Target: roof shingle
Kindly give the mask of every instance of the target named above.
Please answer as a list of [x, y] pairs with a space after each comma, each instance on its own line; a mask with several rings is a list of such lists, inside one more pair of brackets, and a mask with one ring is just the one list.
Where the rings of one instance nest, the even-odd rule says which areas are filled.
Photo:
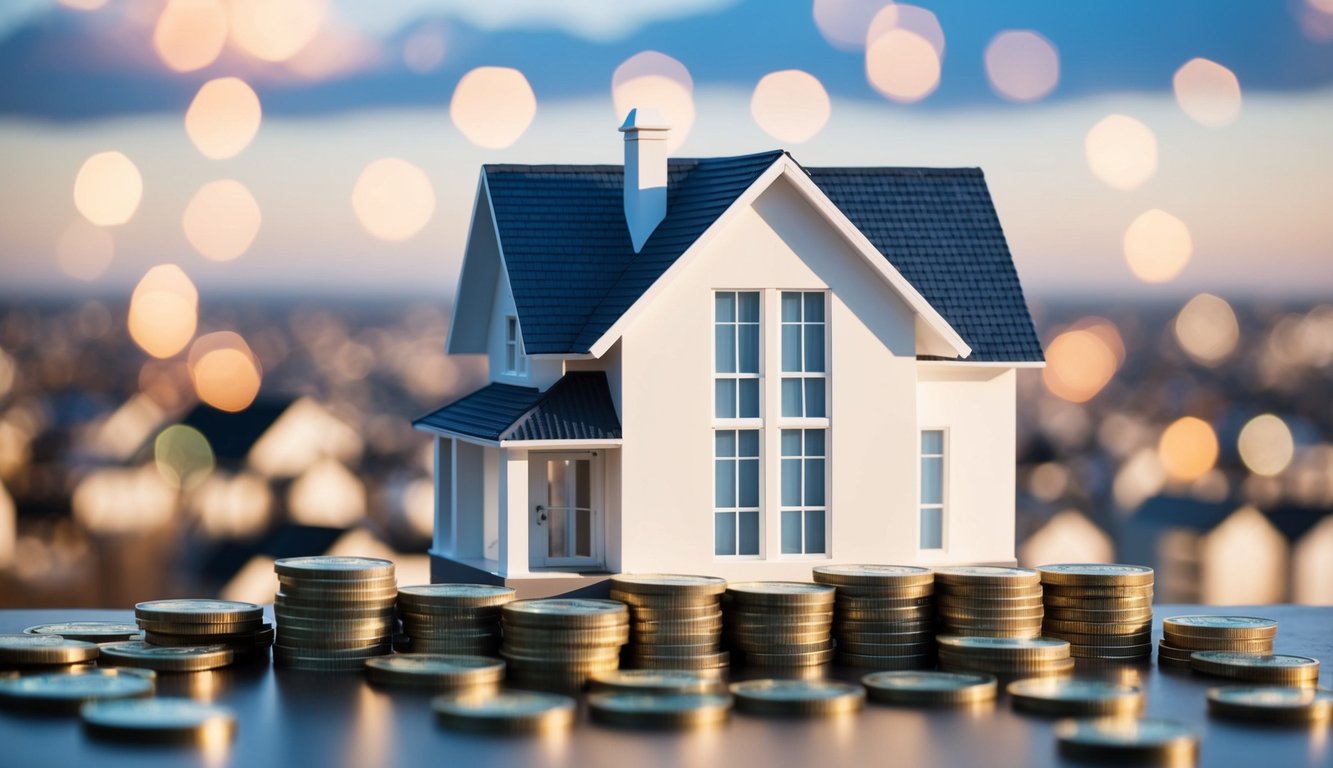
[[414, 421], [413, 426], [494, 441], [577, 440], [621, 439], [621, 429], [605, 374], [599, 371], [568, 372], [544, 393], [535, 388], [495, 383], [486, 386]]

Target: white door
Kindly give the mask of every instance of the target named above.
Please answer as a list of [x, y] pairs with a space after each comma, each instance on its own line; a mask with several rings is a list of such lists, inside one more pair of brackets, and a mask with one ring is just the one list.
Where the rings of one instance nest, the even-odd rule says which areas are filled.
[[601, 461], [597, 453], [533, 454], [531, 462], [532, 482], [531, 539], [535, 545], [531, 550], [533, 557], [532, 567], [570, 566], [581, 567], [601, 567], [602, 561]]

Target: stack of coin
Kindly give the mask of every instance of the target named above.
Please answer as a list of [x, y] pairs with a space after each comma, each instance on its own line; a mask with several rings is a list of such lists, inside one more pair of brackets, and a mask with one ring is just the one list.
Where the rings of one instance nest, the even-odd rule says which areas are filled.
[[1209, 689], [1207, 696], [1209, 713], [1215, 716], [1246, 721], [1293, 724], [1327, 723], [1333, 716], [1333, 691], [1307, 687], [1269, 686], [1260, 687], [1236, 686]]
[[1011, 682], [1006, 689], [1014, 709], [1043, 715], [1112, 716], [1133, 716], [1141, 713], [1144, 706], [1144, 695], [1142, 689], [1136, 686], [1093, 680], [1038, 678], [1030, 678]]
[[737, 708], [751, 714], [796, 717], [839, 715], [858, 711], [863, 707], [866, 697], [865, 688], [840, 681], [820, 680], [756, 679], [731, 684], [731, 689]]
[[588, 696], [589, 714], [594, 721], [616, 726], [661, 729], [695, 727], [726, 722], [732, 706], [732, 696], [720, 693], [676, 693], [656, 694], [619, 691], [593, 693]]
[[1154, 573], [1150, 567], [1113, 564], [1057, 564], [1038, 567], [1042, 584], [1045, 613], [1042, 635], [1068, 640], [1071, 646], [1071, 655], [1075, 657], [1125, 661], [1151, 658], [1152, 604]]
[[797, 582], [755, 581], [730, 584], [727, 588], [726, 626], [733, 647], [741, 653], [743, 662], [749, 666], [789, 670], [820, 670], [833, 660], [832, 629], [835, 588], [829, 585]]
[[1198, 748], [1198, 735], [1188, 726], [1178, 722], [1146, 718], [1122, 717], [1104, 717], [1086, 720], [1064, 720], [1056, 725], [1059, 752], [1063, 756], [1082, 761], [1175, 765], [1195, 765]]
[[834, 586], [836, 590], [833, 631], [836, 642], [837, 663], [844, 666], [885, 670], [921, 669], [935, 666], [934, 626], [935, 622], [934, 575], [929, 569], [910, 566], [880, 565], [835, 565], [814, 567], [813, 581]]
[[144, 632], [144, 641], [152, 646], [181, 647], [227, 646], [231, 653], [231, 661], [267, 660], [269, 647], [274, 641], [273, 627], [263, 621], [262, 606], [247, 602], [209, 599], [176, 599], [142, 602], [135, 606], [137, 624]]
[[1163, 622], [1163, 636], [1159, 643], [1158, 661], [1161, 667], [1189, 670], [1192, 652], [1217, 650], [1259, 654], [1271, 654], [1278, 623], [1271, 619], [1243, 616], [1207, 615], [1185, 615], [1165, 618]]
[[476, 692], [495, 691], [503, 680], [505, 665], [503, 661], [484, 656], [406, 653], [368, 659], [365, 663], [367, 676], [370, 681], [385, 685], [415, 686], [444, 690]]
[[57, 635], [6, 634], [0, 636], [0, 669], [66, 666], [92, 661], [99, 656], [99, 645], [89, 642], [68, 639]]
[[281, 585], [273, 606], [278, 630], [273, 660], [278, 664], [299, 669], [330, 671], [363, 669], [365, 659], [389, 653], [394, 623], [394, 610], [397, 594], [393, 563], [387, 560], [357, 557], [318, 556], [278, 559], [274, 565]]
[[1071, 674], [1074, 664], [1067, 641], [1051, 638], [1002, 638], [975, 636], [939, 635], [937, 639], [940, 664], [943, 670], [986, 673], [1007, 679]]
[[508, 680], [519, 687], [562, 692], [582, 690], [591, 675], [618, 669], [621, 650], [629, 638], [629, 621], [627, 607], [619, 601], [588, 599], [542, 599], [538, 600], [518, 600], [505, 604], [502, 609], [503, 642], [500, 653], [508, 663]]
[[717, 675], [729, 665], [729, 654], [722, 650], [722, 618], [721, 599], [726, 586], [726, 581], [717, 577], [664, 574], [626, 575], [611, 578], [610, 598], [627, 604], [630, 618], [630, 643], [626, 646], [624, 659], [627, 666], [646, 669], [708, 670]]
[[986, 566], [962, 566], [936, 569], [934, 579], [939, 628], [941, 634], [990, 637], [1035, 638], [1041, 635], [1043, 613], [1041, 581], [1037, 572], [1030, 569]]
[[502, 606], [515, 598], [515, 590], [504, 586], [477, 584], [434, 584], [398, 588], [397, 607], [407, 641], [407, 650], [413, 653], [451, 654], [494, 656], [498, 651], [500, 640], [500, 614]]
[[1302, 687], [1314, 687], [1317, 683], [1320, 666], [1319, 660], [1309, 657], [1280, 654], [1259, 655], [1250, 653], [1227, 651], [1195, 651], [1191, 656], [1191, 667], [1195, 672], [1234, 680], [1266, 684]]

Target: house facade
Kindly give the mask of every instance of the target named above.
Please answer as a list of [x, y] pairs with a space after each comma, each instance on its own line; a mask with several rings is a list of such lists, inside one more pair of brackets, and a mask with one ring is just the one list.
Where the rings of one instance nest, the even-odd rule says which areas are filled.
[[622, 125], [627, 160], [623, 166], [486, 166], [482, 171], [448, 344], [449, 353], [487, 355], [492, 383], [414, 422], [435, 438], [437, 515], [433, 555], [434, 579], [502, 581], [538, 595], [566, 591], [607, 572], [692, 572], [729, 578], [808, 579], [811, 566], [830, 562], [1009, 563], [1014, 562], [1015, 368], [1042, 365], [1042, 355], [983, 176], [974, 169], [804, 168], [785, 152], [692, 160], [667, 159], [664, 124], [639, 110]]

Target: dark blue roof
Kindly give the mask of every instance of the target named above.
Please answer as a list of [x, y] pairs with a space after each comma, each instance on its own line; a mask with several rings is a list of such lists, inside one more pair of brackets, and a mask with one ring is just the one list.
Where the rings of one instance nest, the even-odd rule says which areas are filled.
[[535, 388], [493, 383], [414, 421], [414, 426], [494, 441], [570, 440], [575, 439], [620, 439], [622, 433], [605, 374], [601, 371], [569, 372], [544, 393]]
[[[607, 330], [783, 152], [775, 151], [747, 156], [669, 161], [668, 212], [639, 253], [634, 253], [623, 213], [621, 166], [485, 166], [485, 175], [528, 354], [584, 354]], [[976, 169], [806, 168], [812, 179], [923, 296], [936, 308], [974, 350], [969, 360], [1019, 362], [1044, 360], [1001, 227], [981, 172]]]

